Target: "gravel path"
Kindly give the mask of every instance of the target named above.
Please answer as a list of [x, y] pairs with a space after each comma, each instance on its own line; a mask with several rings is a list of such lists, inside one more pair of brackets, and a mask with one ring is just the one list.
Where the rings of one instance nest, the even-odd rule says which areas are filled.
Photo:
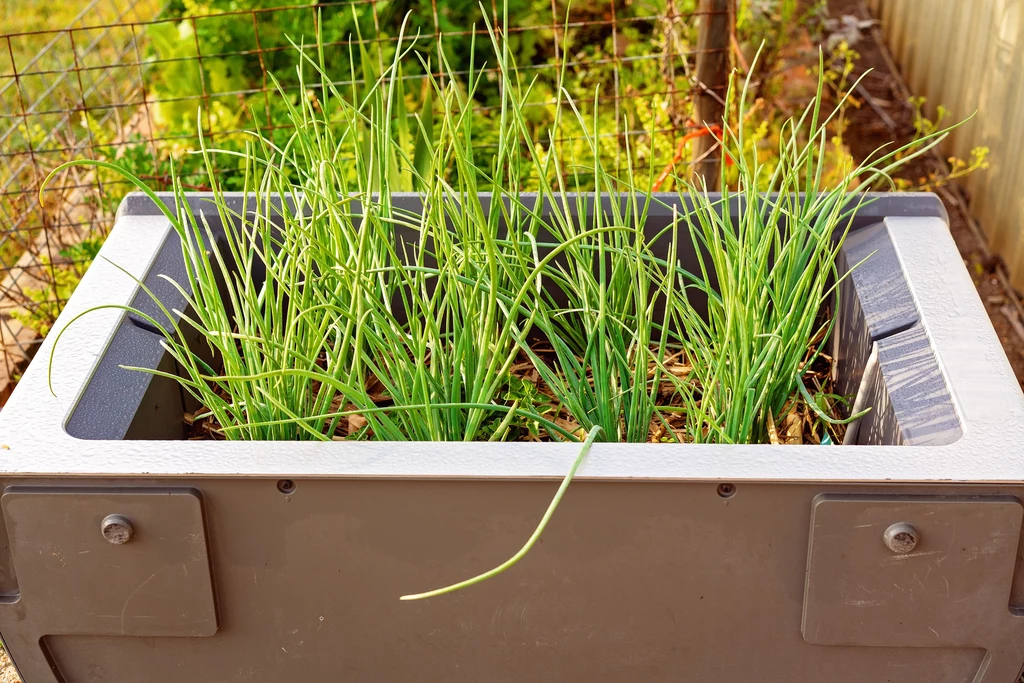
[[5, 650], [0, 650], [0, 683], [21, 683], [21, 679], [16, 672], [14, 666]]

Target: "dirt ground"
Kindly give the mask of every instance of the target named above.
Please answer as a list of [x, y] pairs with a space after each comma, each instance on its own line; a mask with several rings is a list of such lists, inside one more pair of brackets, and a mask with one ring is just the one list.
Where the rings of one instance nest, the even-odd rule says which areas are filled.
[[[870, 70], [863, 82], [865, 91], [855, 93], [862, 104], [849, 112], [850, 124], [845, 137], [854, 156], [861, 159], [884, 143], [892, 141], [902, 144], [913, 138], [913, 108], [907, 103], [906, 88], [898, 74], [892, 72], [886, 49], [876, 39], [881, 37], [877, 27], [865, 27], [853, 47], [860, 55], [855, 72], [856, 76]], [[999, 272], [1006, 273], [1003, 264], [989, 253], [983, 238], [976, 227], [972, 227], [967, 198], [960, 188], [937, 189], [949, 215], [951, 232], [1019, 381], [1024, 385], [1024, 332], [1017, 295], [1005, 287]], [[829, 0], [829, 15], [841, 25], [843, 16], [871, 19], [863, 0]], [[912, 180], [927, 177], [930, 172], [939, 171], [943, 161], [936, 155], [922, 157], [910, 163], [897, 175]], [[887, 115], [888, 122], [878, 113], [879, 108]]]

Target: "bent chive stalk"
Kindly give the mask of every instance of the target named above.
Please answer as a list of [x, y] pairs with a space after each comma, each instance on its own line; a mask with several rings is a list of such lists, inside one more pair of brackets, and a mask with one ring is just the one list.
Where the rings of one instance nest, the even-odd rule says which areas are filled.
[[504, 562], [490, 570], [468, 579], [444, 587], [421, 593], [400, 596], [400, 600], [405, 601], [419, 600], [452, 593], [472, 586], [494, 577], [506, 571], [519, 562], [532, 549], [543, 533], [573, 479], [575, 474], [589, 452], [593, 443], [603, 428], [596, 424], [589, 432], [572, 466], [560, 485], [535, 530], [520, 550]]

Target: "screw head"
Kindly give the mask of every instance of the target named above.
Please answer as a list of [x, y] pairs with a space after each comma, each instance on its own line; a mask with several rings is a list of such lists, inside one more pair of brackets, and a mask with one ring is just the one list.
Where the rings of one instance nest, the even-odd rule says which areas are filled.
[[892, 552], [900, 554], [907, 554], [914, 550], [920, 539], [920, 533], [916, 527], [911, 524], [904, 522], [899, 522], [891, 525], [886, 529], [883, 535], [883, 539], [885, 544]]
[[101, 524], [101, 532], [104, 538], [109, 542], [116, 545], [121, 545], [126, 543], [134, 536], [134, 525], [128, 518], [117, 514], [111, 514], [104, 518]]

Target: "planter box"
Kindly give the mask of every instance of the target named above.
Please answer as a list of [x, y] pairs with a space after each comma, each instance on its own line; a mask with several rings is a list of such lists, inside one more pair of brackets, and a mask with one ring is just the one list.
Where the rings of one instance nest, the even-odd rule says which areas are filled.
[[[538, 547], [507, 574], [455, 595], [416, 603], [399, 603], [398, 595], [436, 587], [494, 566], [522, 545], [579, 450], [573, 444], [204, 442], [183, 440], [183, 399], [175, 384], [117, 366], [167, 363], [153, 333], [115, 308], [83, 316], [65, 335], [53, 363], [53, 396], [46, 386], [52, 335], [1, 414], [0, 634], [27, 683], [94, 681], [693, 681], [869, 681], [1011, 683], [1024, 662], [1024, 566], [1018, 556], [1024, 489], [1024, 399], [950, 236], [940, 202], [931, 195], [881, 195], [857, 214], [843, 257], [844, 266], [871, 257], [845, 281], [835, 345], [842, 392], [866, 386], [873, 410], [859, 427], [856, 446], [595, 445]], [[128, 197], [114, 230], [56, 326], [97, 304], [146, 303], [135, 282], [111, 261], [171, 297], [158, 273], [178, 274], [181, 255], [167, 221], [146, 198]], [[415, 196], [395, 198], [414, 207]]]

